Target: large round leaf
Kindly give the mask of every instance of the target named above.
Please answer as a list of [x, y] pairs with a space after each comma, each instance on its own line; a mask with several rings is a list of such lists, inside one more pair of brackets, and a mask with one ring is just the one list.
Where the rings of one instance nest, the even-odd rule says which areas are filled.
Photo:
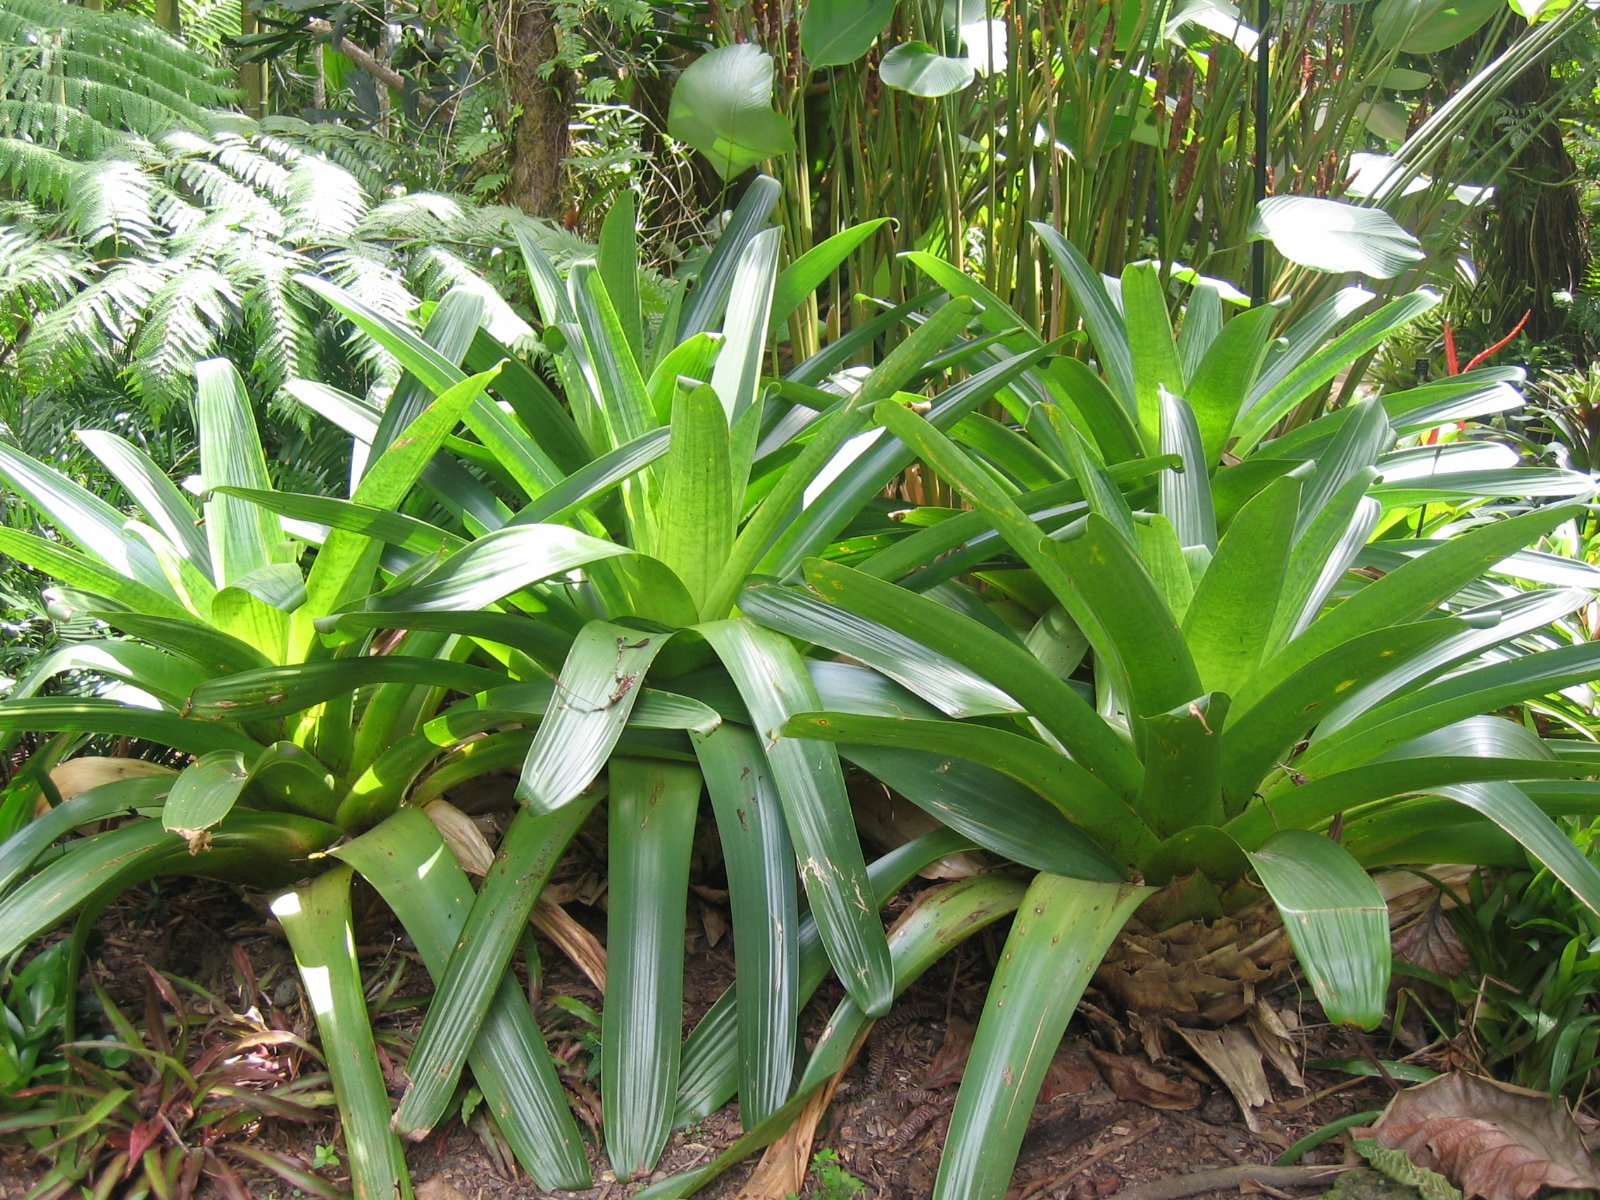
[[1418, 241], [1384, 212], [1331, 200], [1300, 196], [1274, 196], [1260, 202], [1251, 225], [1251, 236], [1268, 239], [1290, 262], [1328, 272], [1354, 271], [1376, 278], [1390, 278], [1426, 256]]
[[800, 25], [801, 49], [812, 68], [849, 64], [863, 56], [888, 23], [898, 6], [899, 0], [808, 0]]
[[723, 179], [729, 179], [765, 159], [792, 152], [795, 142], [790, 126], [772, 107], [774, 69], [772, 57], [750, 44], [736, 44], [711, 50], [685, 69], [674, 90], [668, 113], [668, 133], [706, 155]]
[[975, 72], [972, 62], [968, 59], [941, 55], [925, 42], [907, 42], [895, 47], [885, 55], [880, 65], [880, 75], [885, 86], [926, 98], [945, 96], [963, 90], [972, 82]]

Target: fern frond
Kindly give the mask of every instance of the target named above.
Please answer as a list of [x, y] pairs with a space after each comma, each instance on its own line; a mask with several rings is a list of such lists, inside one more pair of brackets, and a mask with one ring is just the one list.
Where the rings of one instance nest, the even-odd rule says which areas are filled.
[[9, 137], [0, 137], [0, 184], [33, 202], [57, 208], [64, 207], [72, 181], [84, 170], [81, 164], [49, 147]]
[[114, 372], [128, 344], [129, 331], [136, 329], [148, 310], [153, 297], [184, 264], [170, 260], [151, 262], [133, 261], [117, 265], [52, 312], [40, 314], [23, 345], [17, 363], [24, 384], [34, 388], [78, 382], [79, 375]]
[[134, 163], [117, 157], [85, 164], [70, 182], [66, 198], [68, 220], [81, 240], [90, 246], [111, 240], [120, 255], [131, 251], [144, 254], [153, 252], [159, 240], [154, 204], [160, 184]]
[[527, 322], [515, 312], [495, 288], [484, 280], [481, 268], [440, 245], [421, 246], [410, 258], [409, 278], [418, 294], [430, 298], [438, 298], [455, 286], [480, 296], [484, 305], [485, 321], [488, 332], [503, 344], [514, 349], [531, 342], [535, 334]]
[[294, 242], [321, 244], [340, 241], [355, 231], [367, 211], [367, 197], [356, 177], [332, 163], [307, 155], [290, 171], [286, 199], [286, 236]]
[[226, 133], [216, 136], [212, 160], [236, 179], [256, 189], [274, 201], [282, 202], [287, 199], [290, 173], [282, 164], [266, 154], [244, 137], [234, 133]]
[[0, 225], [0, 335], [15, 336], [19, 323], [28, 319], [32, 312], [60, 304], [89, 282], [93, 265], [67, 241], [42, 239], [37, 231], [18, 225]]
[[394, 143], [376, 132], [325, 122], [312, 124], [292, 117], [277, 116], [263, 119], [256, 142], [262, 151], [290, 164], [308, 152], [314, 153], [354, 174], [369, 195], [380, 194], [401, 171], [401, 157]]
[[217, 264], [242, 290], [243, 323], [253, 348], [249, 374], [260, 384], [259, 394], [273, 396], [290, 378], [316, 378], [319, 373], [313, 314], [303, 291], [291, 283], [295, 275], [315, 270], [315, 264], [304, 256], [266, 239], [254, 239], [225, 250]]
[[189, 258], [187, 268], [172, 275], [150, 299], [147, 318], [130, 348], [128, 371], [129, 385], [148, 411], [157, 416], [192, 395], [194, 363], [216, 356], [226, 335], [236, 323], [241, 307], [239, 295], [226, 277], [213, 267]]
[[94, 157], [120, 146], [124, 137], [119, 132], [64, 104], [46, 100], [0, 96], [0, 137], [29, 141], [37, 145], [64, 150], [76, 157]]
[[464, 219], [462, 203], [454, 198], [431, 192], [415, 192], [388, 199], [373, 207], [353, 232], [358, 236], [411, 242], [432, 240], [449, 236]]
[[177, 162], [171, 172], [180, 186], [198, 201], [203, 210], [228, 213], [232, 225], [247, 225], [274, 236], [282, 234], [284, 224], [282, 211], [271, 199], [214, 162], [200, 158], [188, 158]]
[[111, 64], [126, 77], [175, 93], [202, 109], [226, 106], [236, 98], [227, 73], [146, 19], [127, 13], [91, 10], [56, 0], [8, 0], [0, 10], [0, 46], [13, 47], [19, 52], [41, 48], [83, 54]]

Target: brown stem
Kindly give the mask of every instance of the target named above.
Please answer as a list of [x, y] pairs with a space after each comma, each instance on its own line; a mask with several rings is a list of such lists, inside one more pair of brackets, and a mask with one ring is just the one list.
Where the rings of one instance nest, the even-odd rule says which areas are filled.
[[1162, 1179], [1122, 1189], [1114, 1194], [1114, 1200], [1178, 1200], [1215, 1191], [1230, 1191], [1250, 1182], [1276, 1188], [1321, 1186], [1352, 1167], [1336, 1164], [1323, 1166], [1239, 1166], [1209, 1170], [1177, 1177]]
[[[312, 33], [329, 38], [332, 48], [344, 55], [379, 82], [394, 91], [404, 92], [407, 82], [402, 74], [378, 59], [373, 52], [357, 45], [342, 37], [333, 37], [333, 27], [329, 21], [319, 18], [311, 18], [308, 22], [308, 28]], [[425, 111], [431, 111], [439, 107], [439, 101], [420, 89], [416, 94], [419, 107]]]

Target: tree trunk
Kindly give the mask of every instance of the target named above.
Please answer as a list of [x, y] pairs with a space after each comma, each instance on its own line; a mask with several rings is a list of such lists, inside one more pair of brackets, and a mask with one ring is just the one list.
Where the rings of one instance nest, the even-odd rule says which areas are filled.
[[541, 78], [540, 67], [555, 58], [558, 52], [555, 21], [550, 0], [508, 0], [506, 44], [502, 47], [502, 70], [510, 103], [521, 112], [512, 135], [510, 170], [505, 199], [534, 216], [558, 216], [564, 195], [563, 174], [570, 143], [569, 124], [576, 82], [571, 71], [560, 67], [548, 78]]
[[[1479, 271], [1490, 295], [1498, 295], [1490, 331], [1508, 332], [1525, 313], [1531, 313], [1525, 333], [1540, 343], [1558, 338], [1566, 321], [1565, 307], [1554, 298], [1557, 292], [1577, 293], [1583, 282], [1589, 259], [1588, 220], [1577, 186], [1577, 169], [1564, 143], [1560, 122], [1550, 121], [1535, 135], [1514, 151], [1496, 188], [1492, 217], [1485, 225]], [[1556, 100], [1561, 87], [1545, 65], [1522, 74], [1505, 97], [1516, 112], [1537, 113]]]

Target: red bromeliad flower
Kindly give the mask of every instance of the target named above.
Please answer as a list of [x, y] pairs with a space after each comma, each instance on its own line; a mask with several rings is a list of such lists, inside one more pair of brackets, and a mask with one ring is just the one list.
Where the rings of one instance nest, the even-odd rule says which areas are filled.
[[[1529, 309], [1507, 335], [1470, 359], [1464, 367], [1460, 364], [1452, 325], [1447, 319], [1443, 324], [1443, 337], [1447, 375], [1454, 376], [1470, 371], [1481, 365], [1511, 342], [1523, 329], [1533, 314]], [[1421, 445], [1437, 444], [1444, 426], [1428, 430], [1421, 439]], [[1457, 431], [1466, 429], [1466, 422], [1456, 422]]]

